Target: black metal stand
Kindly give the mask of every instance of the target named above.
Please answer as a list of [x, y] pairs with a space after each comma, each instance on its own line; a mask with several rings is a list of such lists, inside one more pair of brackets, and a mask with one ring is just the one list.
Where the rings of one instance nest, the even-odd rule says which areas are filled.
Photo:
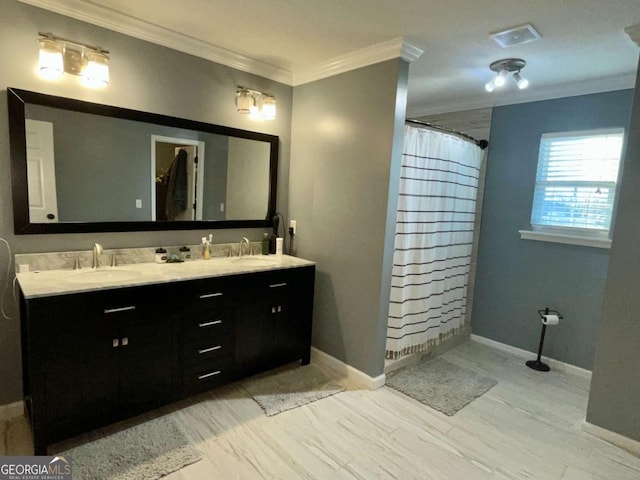
[[[541, 361], [542, 352], [546, 330], [547, 325], [543, 323], [542, 328], [538, 351], [537, 358], [536, 360], [531, 360], [526, 362], [526, 366], [532, 369], [539, 371], [546, 372], [550, 371], [550, 367], [546, 364]], [[540, 309], [538, 312], [542, 320], [546, 315], [548, 315], [552, 312], [559, 315], [557, 316], [561, 319], [563, 318], [556, 310], [551, 310], [547, 307], [544, 311]]]

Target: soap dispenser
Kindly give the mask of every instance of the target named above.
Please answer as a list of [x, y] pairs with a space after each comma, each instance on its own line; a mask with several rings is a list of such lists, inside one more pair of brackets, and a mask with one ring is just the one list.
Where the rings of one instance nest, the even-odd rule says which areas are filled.
[[211, 257], [210, 244], [206, 237], [202, 237], [202, 245], [203, 251], [202, 256], [204, 260], [209, 260]]

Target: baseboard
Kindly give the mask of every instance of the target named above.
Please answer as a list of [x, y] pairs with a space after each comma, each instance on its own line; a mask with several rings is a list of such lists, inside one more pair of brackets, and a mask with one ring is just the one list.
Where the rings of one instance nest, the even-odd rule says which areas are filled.
[[335, 371], [340, 375], [347, 378], [351, 382], [360, 388], [371, 390], [375, 390], [385, 385], [386, 377], [384, 373], [375, 377], [372, 377], [324, 352], [314, 347], [311, 347], [311, 362], [317, 364]]
[[[471, 340], [503, 351], [525, 359], [533, 360], [537, 357], [537, 353], [531, 352], [496, 341], [488, 338], [473, 334], [471, 334]], [[591, 380], [592, 372], [583, 368], [543, 356], [542, 360], [546, 363], [553, 369], [566, 373], [572, 374], [586, 379]]]
[[17, 417], [24, 415], [24, 402], [22, 401], [15, 402], [3, 405], [0, 405], [0, 421], [5, 421]]
[[582, 424], [582, 431], [614, 445], [627, 451], [635, 455], [640, 456], [640, 442], [601, 427], [591, 424], [585, 420]]

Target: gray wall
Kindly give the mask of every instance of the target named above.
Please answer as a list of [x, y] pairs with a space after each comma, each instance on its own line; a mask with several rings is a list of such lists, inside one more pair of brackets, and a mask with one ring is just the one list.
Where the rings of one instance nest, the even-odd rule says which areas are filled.
[[[288, 196], [292, 89], [288, 86], [81, 22], [11, 0], [0, 0], [0, 85], [13, 87], [218, 124], [280, 136], [278, 207], [286, 215]], [[191, 231], [13, 236], [12, 210], [6, 93], [3, 89], [0, 93], [0, 171], [5, 172], [0, 178], [0, 236], [8, 240], [14, 253], [89, 249], [97, 241], [110, 248], [197, 243], [208, 231]], [[111, 51], [110, 70], [111, 82], [107, 88], [98, 90], [84, 88], [77, 77], [67, 76], [56, 82], [46, 82], [35, 74], [38, 56], [37, 31], [50, 31], [60, 36], [103, 46]], [[3, 297], [7, 310], [14, 316], [13, 320], [0, 319], [0, 405], [21, 399], [20, 327], [10, 292]], [[235, 92], [238, 84], [274, 93], [278, 102], [278, 118], [271, 122], [258, 122], [236, 113]], [[243, 235], [254, 241], [260, 241], [264, 229], [246, 230], [219, 230], [214, 233], [214, 242], [238, 241]], [[0, 285], [4, 285], [7, 257], [4, 246], [0, 246]]]
[[402, 138], [402, 124], [405, 115], [407, 63], [398, 59], [377, 64], [297, 87], [294, 91], [293, 136], [290, 191], [290, 214], [297, 222], [297, 255], [317, 262], [313, 333], [314, 346], [372, 376], [382, 374], [384, 364], [384, 340], [390, 286], [390, 264], [393, 246], [393, 224], [395, 220]]
[[269, 174], [269, 162], [262, 161], [270, 157], [270, 144], [261, 142], [244, 139], [230, 138], [228, 145], [228, 161], [226, 210], [227, 218], [238, 219], [248, 219], [265, 218], [268, 211]]
[[225, 202], [227, 194], [228, 152], [229, 148], [229, 137], [214, 135], [210, 135], [211, 138], [206, 141], [205, 150], [204, 176], [203, 187], [203, 209], [202, 211], [203, 219], [212, 220], [223, 220], [227, 218], [226, 209], [224, 213], [220, 211], [220, 203]]
[[624, 174], [620, 189], [619, 203], [616, 216], [616, 229], [611, 248], [609, 266], [592, 379], [587, 416], [588, 422], [640, 441], [640, 415], [639, 410], [640, 388], [640, 375], [637, 370], [640, 364], [640, 251], [638, 240], [640, 236], [640, 217], [638, 210], [640, 199], [640, 75], [636, 85], [636, 91], [625, 159]]
[[609, 250], [519, 239], [518, 230], [529, 229], [540, 137], [544, 133], [611, 127], [628, 127], [633, 90], [624, 90], [605, 93], [493, 108], [484, 197], [472, 321], [473, 333], [516, 347], [531, 351], [537, 351], [541, 325], [536, 311], [547, 306], [560, 310], [565, 318], [558, 327], [550, 328], [545, 341], [544, 355], [591, 370], [606, 276]]

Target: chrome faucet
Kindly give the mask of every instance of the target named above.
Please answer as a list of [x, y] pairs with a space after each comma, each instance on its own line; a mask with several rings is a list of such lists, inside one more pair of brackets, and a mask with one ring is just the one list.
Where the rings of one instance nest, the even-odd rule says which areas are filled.
[[103, 248], [101, 244], [95, 243], [93, 249], [93, 259], [92, 268], [96, 269], [99, 268], [99, 255], [103, 254]]
[[238, 256], [241, 257], [243, 256], [243, 245], [246, 243], [251, 249], [251, 245], [250, 242], [247, 237], [243, 237], [240, 242], [239, 247], [239, 251]]

